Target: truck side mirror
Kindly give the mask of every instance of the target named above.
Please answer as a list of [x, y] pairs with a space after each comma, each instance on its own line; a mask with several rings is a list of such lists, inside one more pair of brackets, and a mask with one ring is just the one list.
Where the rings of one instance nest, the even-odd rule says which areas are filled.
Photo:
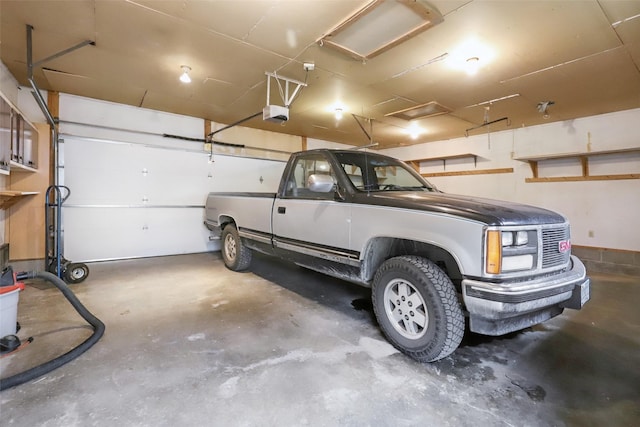
[[335, 190], [334, 189], [335, 184], [333, 179], [330, 175], [324, 174], [313, 174], [308, 177], [307, 185], [308, 189], [314, 192], [324, 193], [328, 193]]

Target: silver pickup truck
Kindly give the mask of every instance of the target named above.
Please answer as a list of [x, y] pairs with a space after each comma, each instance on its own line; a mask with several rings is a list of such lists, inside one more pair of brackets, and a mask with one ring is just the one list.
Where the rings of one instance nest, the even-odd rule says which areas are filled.
[[467, 320], [470, 331], [487, 335], [500, 335], [532, 326], [562, 313], [565, 308], [579, 309], [590, 299], [590, 281], [580, 260], [571, 255], [570, 228], [566, 218], [552, 211], [515, 203], [447, 194], [439, 191], [405, 163], [390, 157], [363, 151], [322, 149], [294, 153], [288, 161], [277, 193], [209, 193], [206, 204], [205, 224], [215, 238], [220, 238], [223, 261], [229, 269], [239, 271], [249, 268], [253, 250], [287, 259], [301, 266], [371, 288], [374, 311], [382, 332], [395, 347], [419, 361], [435, 361], [452, 353], [460, 345]]

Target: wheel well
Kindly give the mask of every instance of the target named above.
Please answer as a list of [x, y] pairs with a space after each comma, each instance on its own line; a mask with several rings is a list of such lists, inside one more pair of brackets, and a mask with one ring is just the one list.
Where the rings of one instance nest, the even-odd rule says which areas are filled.
[[430, 260], [445, 272], [452, 281], [458, 291], [460, 291], [462, 276], [458, 265], [455, 259], [449, 252], [442, 248], [432, 244], [404, 239], [385, 237], [379, 237], [371, 240], [367, 245], [363, 259], [361, 274], [365, 282], [370, 283], [373, 279], [375, 273], [383, 262], [391, 258], [404, 255], [414, 255], [423, 257]]
[[225, 216], [223, 215], [219, 217], [219, 222], [220, 230], [222, 231], [225, 227], [225, 226], [229, 224], [234, 224], [235, 226], [235, 222], [233, 218], [229, 216]]

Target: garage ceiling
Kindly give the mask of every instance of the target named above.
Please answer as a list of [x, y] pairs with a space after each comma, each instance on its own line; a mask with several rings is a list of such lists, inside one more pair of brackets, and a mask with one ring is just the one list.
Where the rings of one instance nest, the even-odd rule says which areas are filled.
[[[220, 123], [231, 123], [261, 111], [266, 102], [267, 72], [308, 83], [291, 104], [290, 121], [279, 125], [256, 118], [246, 122], [246, 126], [356, 145], [370, 144], [361, 124], [381, 149], [464, 136], [467, 129], [505, 117], [509, 119], [467, 133], [473, 134], [563, 120], [640, 107], [640, 1], [587, 0], [553, 1], [526, 1], [436, 0], [427, 4], [444, 19], [440, 23], [370, 59], [355, 59], [318, 41], [370, 2], [365, 0], [300, 0], [168, 1], [134, 0], [0, 1], [0, 56], [19, 83], [26, 85], [26, 24], [33, 25], [33, 57], [36, 62], [88, 39], [94, 43], [45, 63], [33, 72], [40, 88], [208, 119]], [[178, 80], [183, 64], [192, 68], [190, 85]], [[417, 115], [409, 109], [423, 105], [424, 112], [440, 114], [409, 119]], [[472, 76], [458, 66], [475, 62], [479, 69]], [[281, 103], [277, 88], [272, 82], [271, 103]], [[336, 107], [342, 107], [345, 116], [338, 121], [333, 114]], [[544, 115], [538, 104], [552, 100]], [[315, 64], [314, 71], [304, 71], [305, 61]], [[409, 135], [416, 128], [417, 138]], [[350, 114], [360, 117], [359, 124]]]

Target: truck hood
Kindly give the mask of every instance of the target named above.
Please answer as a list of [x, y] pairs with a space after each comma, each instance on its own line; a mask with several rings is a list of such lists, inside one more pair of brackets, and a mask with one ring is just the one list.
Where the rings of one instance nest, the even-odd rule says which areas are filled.
[[523, 204], [468, 196], [454, 195], [437, 192], [407, 191], [389, 191], [385, 192], [360, 193], [354, 196], [354, 202], [358, 203], [432, 212], [456, 216], [492, 225], [502, 225], [506, 226], [515, 225], [550, 224], [562, 223], [567, 220], [561, 215], [549, 210]]

